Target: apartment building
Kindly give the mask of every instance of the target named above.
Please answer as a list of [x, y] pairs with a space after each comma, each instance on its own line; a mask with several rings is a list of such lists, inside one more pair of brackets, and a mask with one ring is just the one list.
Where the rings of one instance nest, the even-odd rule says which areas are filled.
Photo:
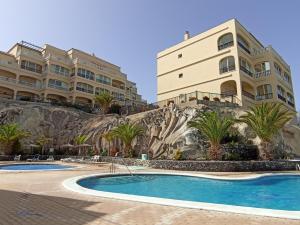
[[0, 97], [19, 100], [34, 101], [41, 101], [68, 102], [79, 105], [84, 105], [95, 106], [94, 95], [103, 92], [107, 92], [112, 94], [120, 105], [141, 106], [146, 104], [146, 101], [138, 94], [136, 84], [128, 80], [126, 74], [122, 73], [120, 67], [99, 58], [95, 56], [73, 48], [67, 51], [55, 47], [47, 44], [41, 47], [23, 41], [16, 44], [7, 52], [0, 52]]
[[295, 111], [295, 104], [292, 81], [290, 66], [285, 61], [271, 46], [264, 46], [234, 18], [224, 23], [192, 37], [186, 32], [184, 36], [184, 41], [158, 53], [157, 56], [157, 99], [160, 105], [168, 104], [168, 102], [187, 103], [190, 101], [200, 101], [231, 102], [246, 107], [263, 102], [280, 102], [290, 109]]

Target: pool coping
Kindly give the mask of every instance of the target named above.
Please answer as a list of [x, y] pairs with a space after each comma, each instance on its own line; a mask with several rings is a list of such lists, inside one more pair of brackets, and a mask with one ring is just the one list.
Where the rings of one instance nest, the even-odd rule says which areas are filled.
[[[226, 212], [251, 215], [272, 217], [281, 218], [300, 220], [300, 211], [294, 211], [260, 208], [241, 206], [201, 202], [197, 202], [164, 198], [144, 196], [124, 194], [120, 193], [107, 192], [94, 190], [83, 187], [77, 184], [78, 181], [86, 178], [93, 177], [102, 177], [124, 175], [131, 175], [128, 173], [116, 173], [112, 174], [102, 173], [94, 174], [85, 175], [74, 177], [64, 180], [62, 184], [66, 189], [82, 194], [86, 194], [101, 197], [117, 199], [122, 200], [132, 201], [155, 204], [179, 207], [198, 209]], [[256, 179], [261, 177], [281, 175], [295, 175], [299, 176], [300, 174], [296, 173], [270, 173], [250, 175], [245, 176], [241, 177], [221, 177], [212, 175], [177, 172], [134, 172], [134, 174], [146, 174], [177, 175], [197, 177], [213, 179], [224, 180], [247, 180]]]
[[[80, 166], [76, 165], [71, 165], [71, 167], [70, 168], [52, 169], [48, 169], [30, 170], [10, 170], [0, 169], [0, 172], [37, 172], [54, 171], [59, 171], [72, 170], [77, 169], [85, 167], [81, 165]], [[61, 165], [65, 165], [66, 167], [66, 164], [57, 163], [53, 162], [29, 162], [25, 163], [17, 163], [1, 164], [0, 167], [2, 166], [19, 165], [37, 164], [41, 164]]]

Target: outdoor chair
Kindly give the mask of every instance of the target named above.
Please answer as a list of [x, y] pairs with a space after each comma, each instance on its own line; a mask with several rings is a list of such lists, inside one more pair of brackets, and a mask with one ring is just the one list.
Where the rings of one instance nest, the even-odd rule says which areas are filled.
[[14, 161], [20, 161], [21, 159], [21, 155], [17, 155], [14, 157]]
[[54, 158], [51, 154], [47, 159], [47, 161], [54, 161]]

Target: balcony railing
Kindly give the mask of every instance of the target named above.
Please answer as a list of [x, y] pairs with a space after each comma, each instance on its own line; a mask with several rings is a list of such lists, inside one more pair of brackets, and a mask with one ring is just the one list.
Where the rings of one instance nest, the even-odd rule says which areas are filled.
[[282, 101], [286, 102], [286, 98], [280, 94], [278, 94], [278, 99], [282, 100]]
[[234, 45], [232, 44], [235, 42], [231, 41], [220, 45], [218, 45], [218, 50], [221, 50], [227, 48]]
[[89, 90], [84, 88], [78, 87], [76, 87], [76, 90], [87, 93], [92, 94], [94, 94], [93, 90]]
[[38, 69], [24, 65], [21, 64], [21, 68], [29, 71], [41, 74], [42, 73], [42, 69]]
[[26, 86], [31, 87], [35, 89], [39, 89], [39, 86], [35, 83], [30, 82], [23, 80], [19, 80], [19, 84]]
[[270, 99], [274, 98], [273, 97], [273, 93], [270, 93], [262, 95], [257, 95], [256, 98], [257, 101], [265, 100]]
[[230, 65], [232, 66], [224, 67], [220, 68], [220, 74], [235, 70], [235, 65]]
[[253, 77], [253, 73], [243, 66], [240, 66], [240, 70], [241, 70], [247, 74], [248, 75], [252, 77]]
[[295, 106], [294, 102], [288, 100], [287, 103], [294, 108]]
[[250, 50], [244, 46], [244, 45], [239, 42], [238, 41], [238, 45], [245, 51], [249, 54], [251, 54]]
[[242, 90], [242, 94], [247, 97], [251, 99], [255, 100], [255, 96], [252, 94], [246, 91]]
[[266, 70], [264, 71], [256, 72], [255, 74], [255, 78], [258, 79], [258, 78], [270, 76], [271, 72], [270, 70]]
[[60, 90], [64, 91], [68, 91], [69, 89], [66, 87], [61, 86], [52, 84], [48, 84], [48, 87]]
[[2, 76], [0, 76], [0, 80], [3, 81], [9, 82], [12, 83], [16, 83], [16, 79]]

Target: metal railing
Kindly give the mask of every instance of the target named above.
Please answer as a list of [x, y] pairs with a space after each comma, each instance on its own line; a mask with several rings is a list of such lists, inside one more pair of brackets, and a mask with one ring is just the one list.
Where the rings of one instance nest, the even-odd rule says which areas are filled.
[[242, 95], [254, 100], [255, 100], [255, 96], [252, 94], [244, 90], [242, 90]]
[[273, 97], [273, 93], [270, 93], [262, 95], [257, 95], [256, 98], [257, 101], [265, 100], [270, 99], [274, 98]]
[[220, 74], [228, 72], [235, 70], [235, 65], [230, 65], [232, 66], [223, 67], [219, 69]]
[[286, 102], [286, 98], [280, 94], [276, 95], [279, 97], [277, 98], [283, 101]]
[[251, 77], [253, 77], [253, 73], [243, 66], [240, 66], [240, 70], [241, 70]]
[[0, 80], [13, 83], [16, 83], [16, 79], [2, 76], [0, 76]]
[[270, 70], [264, 70], [266, 71], [255, 72], [255, 78], [258, 79], [258, 78], [270, 76], [271, 72]]
[[21, 80], [19, 80], [19, 84], [26, 86], [31, 87], [35, 89], [40, 89], [40, 88], [36, 83], [32, 83], [27, 81]]
[[218, 45], [218, 50], [220, 50], [233, 46], [233, 43], [235, 42], [231, 41], [223, 44]]
[[50, 84], [48, 84], [48, 87], [60, 90], [65, 91], [67, 91], [70, 90], [66, 87], [56, 85]]

